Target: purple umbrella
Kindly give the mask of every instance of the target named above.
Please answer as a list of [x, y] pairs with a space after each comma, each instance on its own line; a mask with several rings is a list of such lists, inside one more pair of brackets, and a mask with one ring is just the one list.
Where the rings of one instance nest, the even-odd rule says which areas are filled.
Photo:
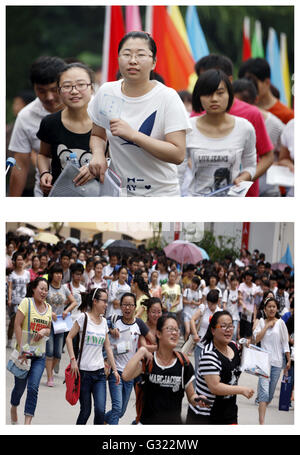
[[285, 267], [289, 266], [287, 265], [289, 264], [283, 263], [277, 262], [279, 263], [274, 263], [271, 265], [271, 269], [273, 270], [277, 270], [284, 271]]
[[176, 240], [164, 248], [164, 253], [165, 251], [166, 256], [172, 259], [181, 264], [188, 263], [195, 264], [202, 260], [203, 256], [199, 247], [194, 244], [187, 241], [180, 240]]

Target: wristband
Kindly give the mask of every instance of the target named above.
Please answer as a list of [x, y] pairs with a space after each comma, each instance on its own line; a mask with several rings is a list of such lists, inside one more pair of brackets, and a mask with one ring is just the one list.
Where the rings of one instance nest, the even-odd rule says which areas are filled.
[[75, 357], [71, 357], [73, 358], [70, 358], [70, 361], [75, 360]]
[[43, 175], [48, 173], [48, 174], [52, 175], [53, 174], [49, 171], [45, 171], [40, 174], [40, 179], [41, 179]]

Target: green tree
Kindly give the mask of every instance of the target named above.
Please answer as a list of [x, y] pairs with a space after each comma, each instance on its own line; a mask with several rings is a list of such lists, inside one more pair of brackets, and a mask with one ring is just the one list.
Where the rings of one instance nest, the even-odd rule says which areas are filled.
[[236, 244], [236, 237], [222, 236], [215, 237], [211, 231], [205, 231], [203, 237], [201, 241], [196, 244], [205, 250], [208, 254], [212, 262], [217, 261], [223, 261], [228, 254], [234, 258], [240, 257], [239, 256], [240, 251]]

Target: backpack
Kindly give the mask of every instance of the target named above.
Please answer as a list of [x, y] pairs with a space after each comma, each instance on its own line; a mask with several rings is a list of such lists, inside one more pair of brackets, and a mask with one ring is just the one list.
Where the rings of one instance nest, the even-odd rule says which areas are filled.
[[[140, 420], [144, 404], [144, 396], [147, 385], [149, 378], [151, 372], [153, 367], [153, 359], [147, 365], [145, 359], [143, 359], [142, 363], [142, 367], [141, 380], [135, 384], [136, 404], [136, 417], [135, 421], [137, 425]], [[174, 351], [174, 353], [179, 360], [182, 366], [182, 388], [184, 388], [184, 369], [189, 365], [190, 361], [188, 357], [182, 352]]]

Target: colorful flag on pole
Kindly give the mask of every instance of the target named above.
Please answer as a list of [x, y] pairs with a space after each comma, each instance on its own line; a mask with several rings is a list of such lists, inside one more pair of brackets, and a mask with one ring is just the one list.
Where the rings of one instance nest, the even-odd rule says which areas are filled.
[[293, 268], [293, 261], [289, 245], [288, 243], [284, 256], [280, 259], [280, 263], [284, 263]]
[[184, 21], [181, 14], [179, 7], [175, 5], [172, 5], [168, 6], [168, 12], [177, 30], [185, 44], [189, 52], [191, 53], [191, 49], [188, 37], [187, 32]]
[[287, 37], [285, 33], [281, 33], [280, 36], [280, 50], [281, 62], [282, 72], [283, 84], [285, 92], [286, 100], [288, 108], [289, 107], [291, 107], [291, 84], [290, 79], [289, 64], [288, 60], [287, 41]]
[[203, 57], [209, 54], [209, 50], [207, 44], [199, 19], [196, 6], [188, 5], [186, 12], [186, 25], [188, 37], [192, 51], [193, 58], [196, 62]]
[[246, 16], [244, 19], [243, 24], [243, 40], [242, 59], [243, 61], [248, 60], [250, 57], [251, 59], [251, 52], [250, 33], [250, 18]]
[[157, 45], [157, 62], [155, 70], [158, 73], [164, 78], [166, 84], [177, 91], [182, 90], [186, 90], [189, 84], [189, 77], [194, 71], [194, 61], [186, 46], [169, 15], [165, 6], [147, 6], [146, 21], [146, 30], [151, 34]]
[[105, 18], [104, 33], [103, 45], [102, 64], [102, 83], [116, 80], [116, 76], [118, 69], [118, 45], [120, 41], [125, 34], [125, 28], [123, 19], [122, 8], [121, 6], [106, 6]]
[[254, 32], [251, 43], [251, 49], [252, 57], [255, 58], [264, 58], [264, 52], [262, 36], [262, 31], [261, 22], [257, 20], [255, 22], [255, 27]]
[[133, 5], [135, 6], [126, 6], [125, 12], [126, 24], [126, 33], [130, 32], [131, 31], [140, 31], [142, 30], [142, 26], [140, 14], [138, 5]]
[[272, 28], [269, 28], [268, 38], [266, 52], [266, 58], [270, 66], [271, 70], [271, 83], [279, 90], [280, 94], [280, 99], [283, 104], [286, 104], [286, 100], [285, 91], [283, 83], [282, 72], [281, 58], [280, 53], [276, 31]]

